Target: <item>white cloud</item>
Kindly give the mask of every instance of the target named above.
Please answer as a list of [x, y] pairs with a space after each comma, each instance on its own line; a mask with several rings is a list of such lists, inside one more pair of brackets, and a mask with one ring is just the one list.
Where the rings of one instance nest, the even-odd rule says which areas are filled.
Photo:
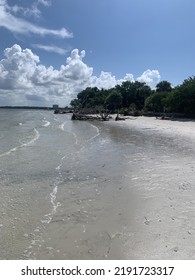
[[74, 49], [71, 53], [71, 56], [67, 58], [66, 63], [66, 65], [62, 65], [60, 71], [60, 76], [62, 80], [67, 79], [69, 79], [75, 81], [81, 80], [83, 81], [87, 81], [91, 76], [93, 72], [93, 68], [87, 66], [82, 60], [85, 56], [85, 51], [83, 50], [79, 55], [79, 53], [78, 49]]
[[121, 84], [125, 81], [135, 82], [134, 75], [133, 74], [127, 73], [123, 79], [121, 79], [117, 80], [117, 84], [121, 85]]
[[36, 48], [42, 49], [48, 52], [53, 52], [61, 55], [65, 55], [67, 52], [68, 51], [64, 49], [56, 46], [51, 45], [53, 46], [42, 45], [40, 44], [33, 44], [32, 46]]
[[129, 81], [134, 82], [135, 80], [133, 74], [131, 74], [127, 73], [123, 79], [117, 79], [111, 72], [107, 72], [101, 71], [100, 75], [99, 77], [95, 76], [92, 76], [90, 80], [90, 86], [94, 86], [99, 88], [100, 90], [101, 88], [108, 89], [114, 87], [117, 85], [121, 85], [123, 81]]
[[44, 5], [45, 6], [50, 6], [51, 4], [51, 0], [37, 0], [37, 5], [40, 4]]
[[[88, 66], [83, 60], [85, 56], [85, 51], [80, 51], [77, 49], [72, 50], [71, 54], [61, 66], [59, 70], [55, 69], [51, 66], [47, 67], [40, 63], [40, 58], [29, 49], [23, 49], [18, 45], [16, 44], [11, 47], [5, 49], [4, 54], [5, 58], [0, 61], [0, 103], [6, 105], [43, 105], [48, 106], [58, 102], [61, 106], [68, 105], [71, 99], [76, 98], [77, 94], [88, 86], [108, 89], [113, 87], [117, 84], [120, 84], [126, 80], [134, 81], [135, 80], [132, 74], [126, 74], [123, 79], [118, 79], [113, 75], [111, 73], [102, 71], [99, 76], [93, 75], [93, 68]], [[159, 81], [160, 75], [157, 70], [147, 70], [136, 80], [147, 82], [147, 84], [153, 84]]]
[[133, 74], [131, 74], [127, 73], [124, 78], [124, 80], [134, 82], [135, 81], [134, 78]]
[[[76, 49], [72, 51], [70, 57], [67, 58], [65, 65], [62, 65], [58, 71], [51, 66], [47, 67], [39, 63], [39, 57], [33, 53], [30, 49], [22, 49], [19, 45], [15, 44], [10, 48], [5, 49], [4, 54], [5, 58], [0, 61], [0, 91], [1, 99], [3, 98], [6, 100], [7, 95], [7, 101], [10, 102], [10, 95], [12, 95], [14, 100], [16, 101], [18, 95], [18, 101], [28, 104], [30, 101], [35, 102], [35, 101], [39, 102], [45, 100], [45, 103], [51, 104], [55, 101], [61, 102], [66, 105], [70, 100], [73, 97], [81, 90], [87, 86], [94, 69], [86, 65], [82, 60], [85, 55], [85, 51], [80, 52]], [[26, 89], [28, 93], [26, 96]]]
[[28, 17], [32, 17], [30, 16], [37, 18], [39, 18], [41, 14], [41, 12], [38, 8], [36, 4], [34, 7], [34, 5], [30, 8], [25, 8], [17, 5], [11, 6], [6, 5], [8, 6], [6, 6], [7, 12], [12, 13], [19, 16]]
[[137, 78], [137, 81], [146, 83], [148, 85], [152, 88], [154, 88], [156, 84], [160, 81], [160, 74], [158, 70], [151, 70], [149, 69], [145, 71], [144, 72], [141, 76]]
[[102, 71], [101, 72], [99, 77], [93, 76], [91, 77], [90, 82], [90, 86], [94, 86], [99, 88], [100, 89], [102, 88], [107, 89], [111, 88], [117, 85], [117, 81], [115, 76], [113, 76], [110, 72], [106, 72]]
[[11, 48], [9, 48], [5, 49], [4, 54], [6, 58], [1, 60], [0, 63], [0, 88], [11, 90], [9, 89], [17, 89], [28, 88], [32, 86], [31, 78], [33, 73], [36, 66], [39, 61], [39, 57], [37, 55], [33, 54], [31, 50], [29, 49], [22, 50], [20, 46], [19, 45], [15, 45]]
[[[36, 34], [42, 36], [48, 35], [55, 36], [63, 38], [69, 38], [73, 36], [72, 33], [67, 30], [68, 29], [62, 28], [57, 30], [44, 28], [40, 26], [34, 24], [20, 17], [18, 17], [12, 14], [13, 12], [17, 13], [23, 11], [24, 15], [25, 14], [25, 10], [29, 15], [30, 11], [30, 9], [25, 9], [16, 5], [16, 6], [11, 7], [8, 5], [6, 0], [0, 0], [0, 27], [3, 27], [7, 29], [12, 32], [22, 34]], [[38, 14], [38, 10], [34, 6], [34, 13]], [[31, 10], [32, 14], [33, 10]], [[44, 3], [44, 1], [41, 2]], [[47, 2], [46, 0], [45, 3]]]
[[7, 0], [3, 0], [3, 2], [8, 12], [14, 13], [16, 15], [27, 17], [31, 16], [37, 18], [39, 18], [41, 16], [41, 12], [38, 6], [41, 5], [48, 7], [51, 5], [51, 1], [47, 0], [37, 0], [33, 2], [31, 7], [25, 7], [25, 8], [21, 6], [16, 5], [10, 6], [7, 4], [6, 3]]

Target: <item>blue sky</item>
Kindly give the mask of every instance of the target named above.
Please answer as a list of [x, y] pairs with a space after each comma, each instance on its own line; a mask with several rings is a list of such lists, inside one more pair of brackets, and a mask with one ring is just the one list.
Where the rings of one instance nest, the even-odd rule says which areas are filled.
[[187, 0], [73, 0], [0, 0], [0, 105], [50, 105], [57, 103], [63, 106], [68, 105], [71, 99], [76, 97], [77, 93], [88, 86], [96, 86], [100, 88], [109, 88], [121, 83], [125, 80], [136, 80], [145, 82], [153, 88], [161, 80], [167, 80], [175, 86], [182, 83], [184, 79], [195, 74], [194, 62], [195, 54], [195, 37], [194, 33], [195, 19], [194, 15], [195, 1]]

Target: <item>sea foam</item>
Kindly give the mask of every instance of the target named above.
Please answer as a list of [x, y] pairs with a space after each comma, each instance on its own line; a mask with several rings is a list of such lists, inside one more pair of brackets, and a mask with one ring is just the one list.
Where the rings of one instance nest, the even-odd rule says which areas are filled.
[[15, 152], [19, 149], [23, 147], [29, 146], [33, 144], [39, 139], [40, 135], [37, 129], [35, 127], [33, 130], [34, 133], [34, 137], [29, 141], [13, 148], [9, 150], [8, 151], [1, 154], [0, 153], [0, 158], [6, 156], [10, 155], [11, 153]]

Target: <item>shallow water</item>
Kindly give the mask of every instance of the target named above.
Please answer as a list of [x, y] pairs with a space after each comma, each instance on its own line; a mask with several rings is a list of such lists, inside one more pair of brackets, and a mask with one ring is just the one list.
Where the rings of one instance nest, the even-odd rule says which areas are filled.
[[153, 129], [140, 130], [127, 127], [125, 123], [105, 122], [88, 122], [70, 121], [71, 115], [55, 115], [50, 111], [12, 110], [0, 110], [0, 187], [1, 191], [0, 204], [1, 219], [0, 224], [0, 259], [165, 259], [195, 259], [195, 252], [192, 245], [195, 241], [195, 219], [193, 214], [195, 205], [194, 192], [195, 166], [193, 146], [187, 145], [185, 139], [178, 140], [171, 136], [165, 135], [160, 131]]

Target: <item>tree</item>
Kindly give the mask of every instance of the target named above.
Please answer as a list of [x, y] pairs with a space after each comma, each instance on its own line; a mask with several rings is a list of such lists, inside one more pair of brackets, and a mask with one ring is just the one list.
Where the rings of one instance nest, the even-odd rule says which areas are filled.
[[92, 108], [96, 106], [99, 106], [104, 104], [104, 100], [105, 100], [104, 96], [103, 96], [101, 91], [96, 87], [90, 88], [92, 87], [87, 87], [86, 89], [80, 92], [77, 96], [78, 99], [81, 105], [81, 108]]
[[113, 110], [115, 111], [116, 109], [121, 107], [122, 103], [122, 97], [120, 93], [115, 89], [112, 89], [110, 92], [110, 93], [106, 99], [105, 102], [108, 106], [108, 110], [109, 109], [113, 111]]
[[177, 113], [191, 114], [195, 114], [195, 77], [189, 77], [188, 79], [184, 80], [184, 81], [181, 85], [176, 87], [170, 95], [168, 99], [168, 102], [170, 107], [170, 111]]
[[159, 82], [156, 86], [156, 92], [171, 92], [172, 88], [171, 83], [167, 81], [163, 81]]
[[143, 109], [145, 102], [146, 98], [150, 96], [152, 93], [152, 91], [150, 87], [144, 83], [136, 82], [135, 83], [137, 86], [136, 94], [136, 98], [135, 103], [138, 109], [141, 110]]
[[145, 102], [145, 107], [143, 108], [147, 111], [160, 112], [164, 112], [166, 110], [167, 106], [167, 97], [169, 93], [167, 92], [158, 92], [160, 93], [155, 93], [148, 97]]
[[116, 86], [116, 90], [121, 93], [122, 99], [122, 107], [124, 107], [128, 108], [130, 105], [130, 104], [135, 102], [135, 98], [134, 95], [135, 97], [134, 83], [129, 81], [125, 81], [121, 84], [123, 85], [118, 85]]
[[80, 105], [80, 103], [78, 99], [73, 99], [72, 101], [71, 99], [70, 105], [74, 110], [78, 109]]
[[140, 111], [143, 108], [145, 100], [152, 92], [150, 87], [143, 83], [137, 81], [133, 82], [129, 81], [124, 81], [121, 86], [119, 85], [116, 86], [116, 88], [121, 94], [123, 99], [122, 104], [123, 107], [125, 108], [129, 108], [129, 107], [133, 102]]

